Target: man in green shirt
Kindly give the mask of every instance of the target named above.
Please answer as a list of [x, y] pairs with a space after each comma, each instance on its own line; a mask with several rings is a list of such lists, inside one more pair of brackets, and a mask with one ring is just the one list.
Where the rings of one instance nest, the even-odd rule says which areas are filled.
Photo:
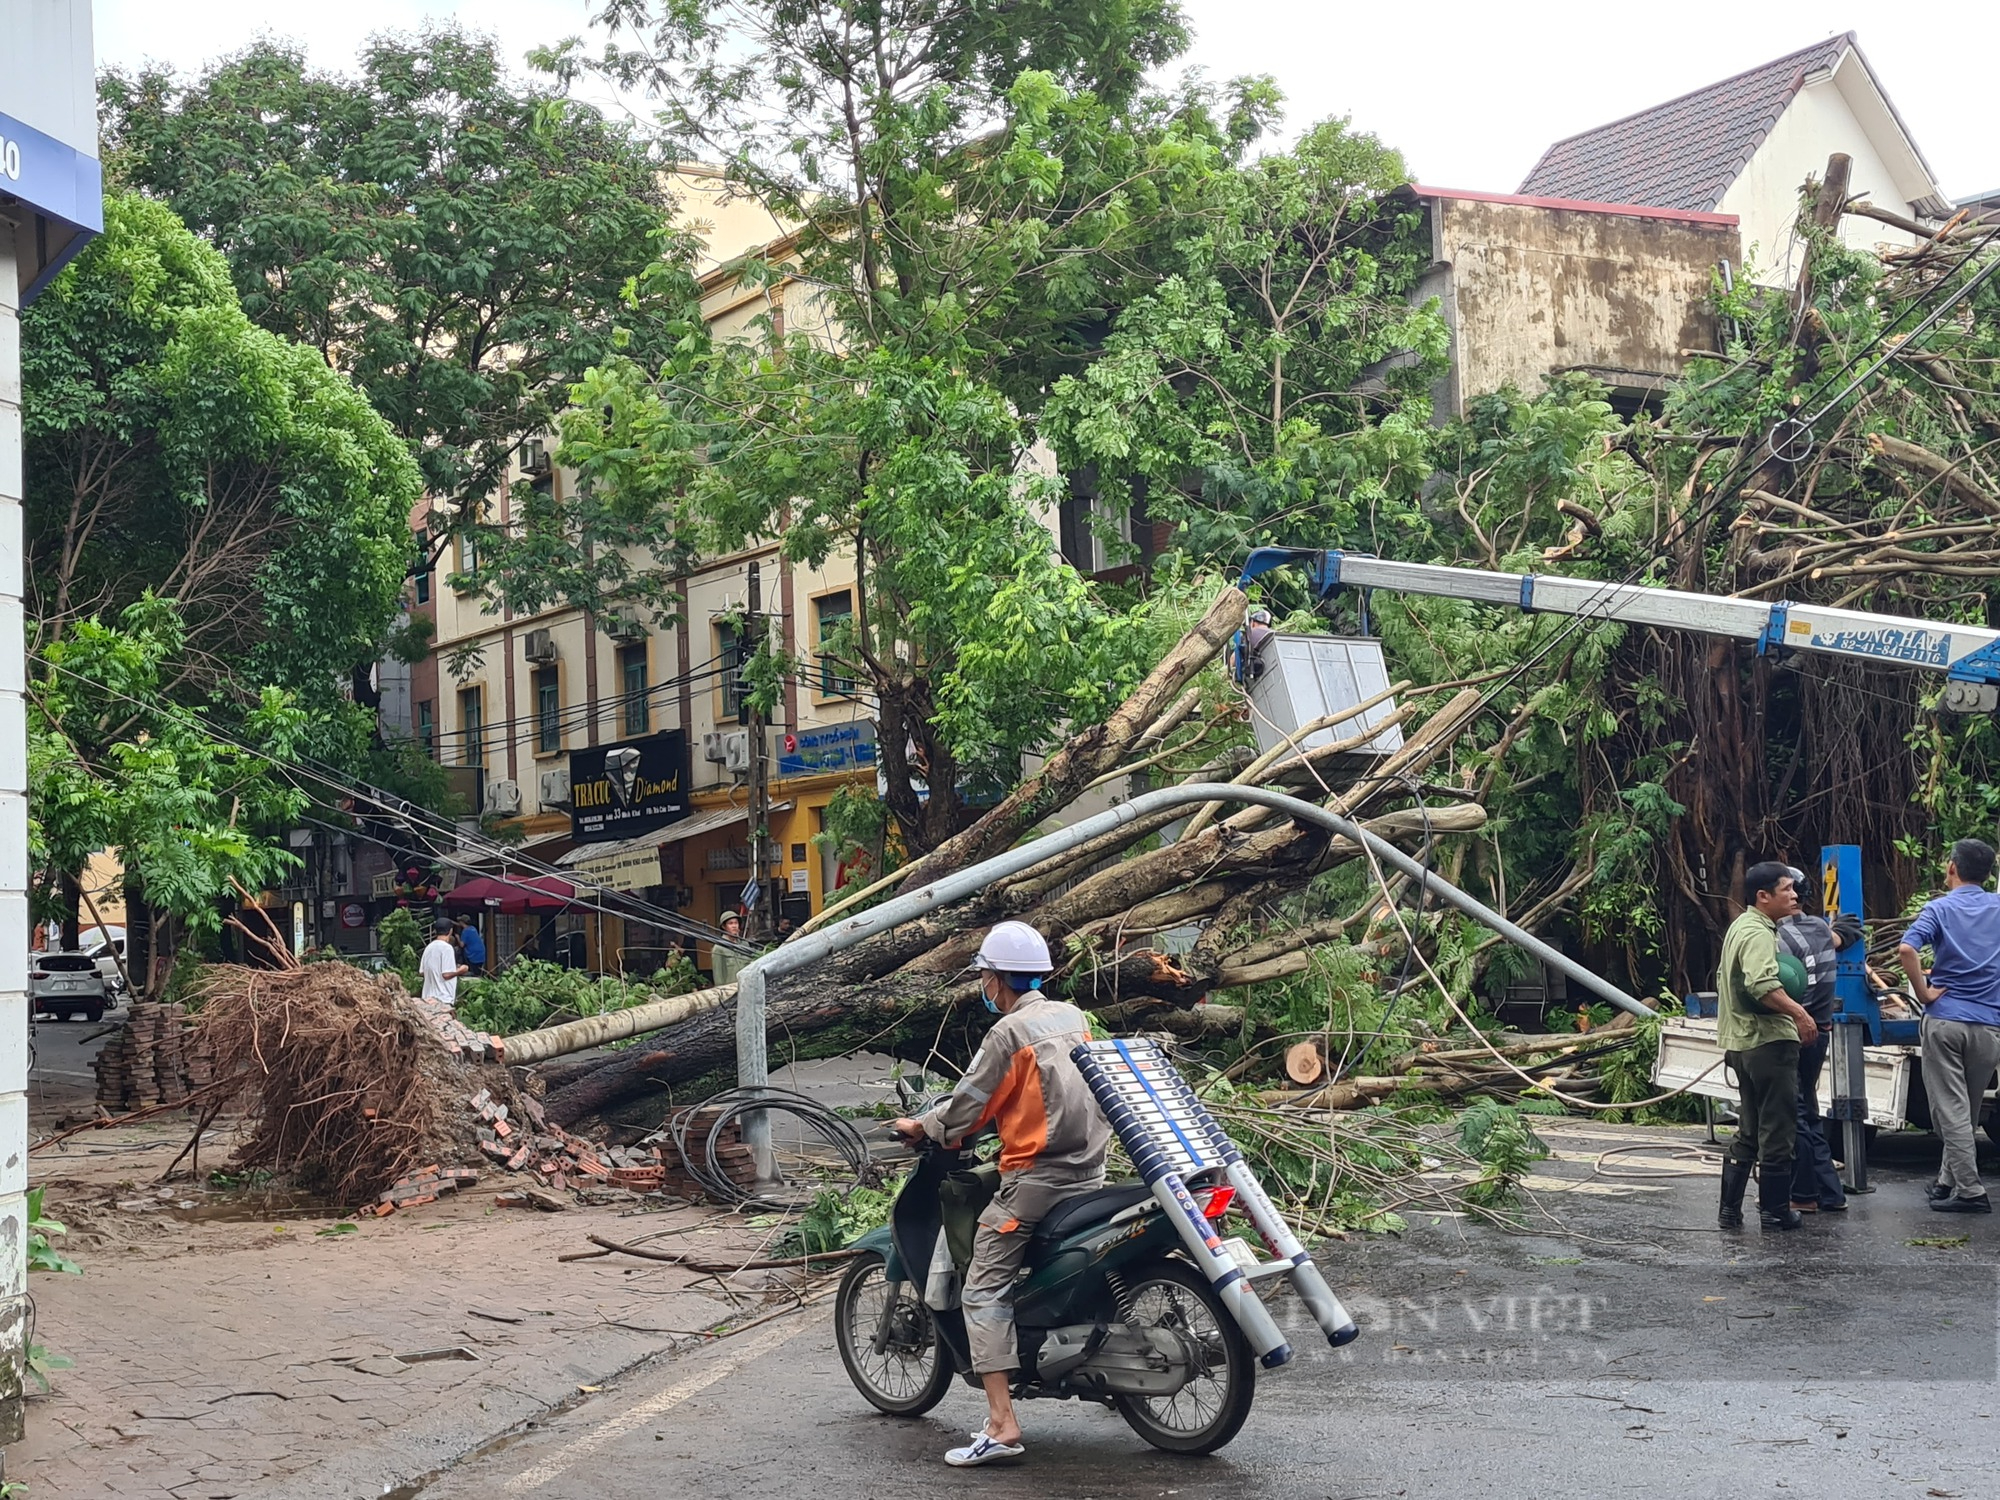
[[1717, 977], [1718, 1041], [1737, 1082], [1740, 1106], [1739, 1129], [1724, 1162], [1718, 1220], [1724, 1229], [1742, 1226], [1742, 1205], [1754, 1162], [1758, 1168], [1760, 1224], [1768, 1231], [1799, 1228], [1803, 1217], [1789, 1205], [1797, 1122], [1798, 1066], [1801, 1044], [1815, 1041], [1818, 1027], [1804, 1007], [1784, 990], [1779, 973], [1777, 924], [1799, 911], [1798, 892], [1787, 864], [1767, 861], [1750, 868], [1744, 879], [1751, 905], [1732, 923], [1725, 936]]

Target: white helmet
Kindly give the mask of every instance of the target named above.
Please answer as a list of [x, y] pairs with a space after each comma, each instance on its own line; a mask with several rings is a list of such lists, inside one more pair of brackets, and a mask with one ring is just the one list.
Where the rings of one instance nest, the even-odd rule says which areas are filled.
[[1041, 934], [1028, 924], [1018, 921], [1003, 921], [992, 927], [985, 936], [974, 960], [975, 967], [1005, 974], [1048, 974], [1053, 968], [1048, 946]]

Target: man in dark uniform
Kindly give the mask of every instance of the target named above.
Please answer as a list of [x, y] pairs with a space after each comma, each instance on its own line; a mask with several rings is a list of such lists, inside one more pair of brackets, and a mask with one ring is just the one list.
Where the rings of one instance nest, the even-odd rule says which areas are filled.
[[[1835, 983], [1837, 950], [1864, 937], [1859, 919], [1844, 913], [1830, 922], [1825, 917], [1801, 912], [1778, 923], [1779, 949], [1798, 958], [1806, 971], [1807, 989], [1800, 1001], [1819, 1029], [1817, 1040], [1801, 1047], [1798, 1070], [1798, 1106], [1791, 1207], [1799, 1213], [1846, 1211], [1845, 1191], [1833, 1162], [1820, 1111], [1818, 1084], [1831, 1041], [1830, 1023], [1836, 1008]], [[1790, 871], [1798, 891], [1807, 890], [1805, 873], [1795, 868]]]

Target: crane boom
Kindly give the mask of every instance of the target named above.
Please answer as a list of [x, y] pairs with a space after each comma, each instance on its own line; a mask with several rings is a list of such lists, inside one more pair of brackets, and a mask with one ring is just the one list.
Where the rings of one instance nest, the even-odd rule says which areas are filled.
[[1703, 633], [1756, 642], [1759, 654], [1780, 650], [1800, 650], [1943, 672], [1949, 678], [1944, 707], [1963, 712], [2000, 709], [2000, 630], [1784, 601], [1775, 603], [1543, 574], [1514, 574], [1390, 560], [1352, 552], [1271, 547], [1254, 550], [1243, 567], [1241, 585], [1281, 566], [1302, 565], [1319, 597], [1346, 587], [1459, 598], [1525, 610]]

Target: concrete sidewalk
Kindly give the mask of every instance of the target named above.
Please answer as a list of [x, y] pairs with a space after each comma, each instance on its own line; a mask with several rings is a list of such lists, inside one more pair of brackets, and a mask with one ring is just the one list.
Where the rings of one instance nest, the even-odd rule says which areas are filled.
[[748, 1322], [792, 1300], [755, 1272], [726, 1287], [678, 1268], [617, 1257], [561, 1264], [558, 1255], [588, 1250], [587, 1233], [624, 1239], [670, 1231], [663, 1248], [688, 1248], [725, 1259], [747, 1258], [769, 1234], [733, 1216], [686, 1208], [644, 1212], [636, 1201], [549, 1214], [493, 1207], [507, 1174], [495, 1172], [458, 1197], [337, 1232], [325, 1210], [290, 1206], [281, 1196], [154, 1184], [187, 1135], [180, 1121], [91, 1133], [34, 1157], [33, 1181], [48, 1188], [47, 1212], [72, 1228], [62, 1247], [86, 1269], [83, 1276], [36, 1274], [37, 1341], [76, 1362], [54, 1376], [54, 1393], [31, 1401], [27, 1440], [6, 1451], [6, 1479], [28, 1483], [30, 1499], [163, 1495], [192, 1500], [295, 1495], [324, 1500], [390, 1494], [649, 1358], [706, 1342], [718, 1326]]

